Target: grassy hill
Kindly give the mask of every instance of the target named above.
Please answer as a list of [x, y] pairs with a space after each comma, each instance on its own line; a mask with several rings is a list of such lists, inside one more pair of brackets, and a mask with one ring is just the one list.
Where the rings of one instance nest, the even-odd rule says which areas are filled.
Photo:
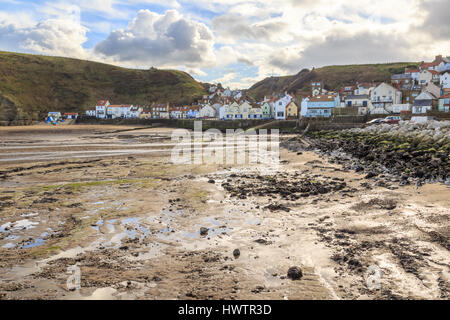
[[259, 100], [265, 96], [286, 91], [308, 96], [311, 89], [310, 83], [314, 80], [323, 81], [326, 89], [331, 90], [339, 90], [344, 86], [354, 84], [357, 82], [381, 82], [383, 81], [390, 82], [391, 75], [404, 72], [405, 67], [415, 67], [419, 63], [400, 62], [402, 63], [355, 65], [329, 66], [312, 70], [305, 69], [301, 71], [296, 75], [280, 77], [269, 77], [255, 84], [247, 91], [247, 95]]
[[115, 104], [127, 103], [132, 104], [148, 104], [155, 102], [190, 103], [199, 98], [206, 92], [204, 87], [185, 72], [173, 70], [160, 70], [156, 69], [144, 70], [127, 69], [105, 64], [75, 59], [12, 53], [0, 51], [0, 121], [13, 123], [23, 119], [41, 120], [48, 111], [75, 112], [81, 112], [94, 105], [99, 99], [108, 99]]

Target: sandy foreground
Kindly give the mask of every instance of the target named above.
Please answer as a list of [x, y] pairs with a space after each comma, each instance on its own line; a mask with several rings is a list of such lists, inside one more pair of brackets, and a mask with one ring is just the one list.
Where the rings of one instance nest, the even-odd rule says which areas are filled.
[[[411, 185], [392, 190], [382, 187], [366, 188], [371, 181], [360, 174], [345, 170], [312, 152], [297, 153], [280, 149], [281, 165], [278, 172], [268, 174], [264, 165], [176, 165], [170, 162], [170, 153], [174, 145], [169, 139], [173, 129], [79, 125], [54, 127], [46, 126], [0, 128], [0, 299], [448, 299], [450, 286], [450, 190], [444, 184], [427, 184], [419, 188]], [[288, 268], [298, 265], [304, 276], [295, 282], [287, 277]], [[81, 288], [75, 290], [69, 285], [79, 269]], [[303, 190], [310, 183], [319, 191]], [[206, 234], [199, 231], [202, 227], [208, 229]], [[240, 256], [232, 255], [239, 248]]]

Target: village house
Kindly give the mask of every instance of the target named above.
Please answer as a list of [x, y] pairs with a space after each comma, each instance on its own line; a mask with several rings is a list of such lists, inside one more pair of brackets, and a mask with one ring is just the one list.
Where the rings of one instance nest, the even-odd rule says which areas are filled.
[[263, 102], [261, 106], [263, 117], [263, 119], [270, 119], [271, 117], [271, 108], [270, 104], [266, 101], [264, 102]]
[[357, 83], [356, 88], [354, 92], [354, 95], [370, 95], [372, 90], [374, 89], [374, 88], [373, 84], [369, 83]]
[[415, 114], [421, 114], [426, 113], [426, 112], [431, 110], [433, 105], [434, 96], [430, 93], [426, 91], [422, 91], [422, 92], [415, 100], [412, 106], [412, 113]]
[[433, 83], [429, 83], [428, 85], [424, 87], [424, 90], [432, 94], [433, 98], [436, 99], [441, 96], [441, 87], [438, 86]]
[[262, 119], [263, 117], [263, 112], [261, 108], [259, 107], [253, 107], [249, 109], [248, 114], [248, 119]]
[[169, 110], [170, 114], [170, 118], [175, 119], [182, 119], [185, 117], [185, 113], [183, 112], [183, 108], [185, 107], [175, 106], [170, 106]]
[[409, 74], [413, 80], [418, 82], [419, 81], [419, 77], [420, 71], [419, 69], [407, 68], [406, 68], [404, 73], [407, 74]]
[[146, 108], [145, 106], [140, 114], [139, 118], [142, 119], [151, 119], [151, 114], [150, 110], [148, 106], [146, 106]]
[[340, 97], [341, 101], [341, 102], [345, 103], [345, 98], [348, 96], [353, 96], [356, 89], [356, 87], [354, 86], [344, 86], [339, 92]]
[[308, 107], [309, 97], [305, 97], [307, 98], [302, 99], [300, 107], [300, 118], [306, 117], [307, 111], [308, 111]]
[[298, 107], [292, 99], [286, 107], [286, 119], [291, 120], [299, 119], [298, 118], [299, 116], [299, 112]]
[[382, 83], [376, 87], [372, 92], [371, 97], [371, 101], [372, 107], [368, 109], [370, 114], [387, 114], [392, 112], [392, 105], [397, 104], [401, 104], [402, 100], [402, 92], [391, 86], [385, 83]]
[[208, 104], [201, 107], [197, 115], [197, 118], [200, 118], [204, 119], [209, 118], [215, 118], [216, 116], [216, 110], [210, 105]]
[[153, 103], [150, 107], [149, 109], [150, 113], [150, 118], [153, 119], [166, 119], [170, 118], [170, 107], [168, 103], [160, 104]]
[[433, 78], [433, 75], [429, 70], [425, 69], [426, 70], [422, 70], [419, 74], [418, 81], [420, 85], [426, 85], [431, 82], [432, 82]]
[[443, 112], [450, 112], [450, 93], [444, 95], [439, 98], [438, 107], [438, 111]]
[[440, 85], [443, 87], [441, 88], [450, 89], [450, 73], [448, 72], [446, 72], [440, 75]]
[[92, 117], [96, 117], [96, 109], [94, 108], [90, 109], [87, 109], [85, 113], [87, 115], [85, 116]]
[[186, 114], [186, 118], [189, 119], [193, 119], [197, 118], [198, 112], [199, 114], [200, 106], [198, 105], [194, 105], [190, 106], [185, 106], [187, 107]]
[[63, 116], [63, 118], [71, 120], [69, 119], [77, 119], [78, 117], [78, 113], [64, 113]]
[[312, 96], [316, 96], [322, 94], [323, 87], [323, 83], [320, 81], [312, 81], [311, 84], [311, 92]]
[[339, 95], [333, 95], [320, 95], [309, 98], [307, 102], [306, 108], [306, 112], [305, 117], [309, 118], [322, 117], [330, 117], [332, 114], [332, 110], [340, 105], [340, 99]]
[[400, 90], [402, 94], [402, 104], [412, 104], [416, 97], [420, 94], [422, 90], [422, 86], [420, 85], [411, 83], [410, 85], [403, 85], [400, 89]]
[[368, 107], [369, 103], [370, 103], [370, 99], [369, 95], [365, 94], [361, 94], [363, 95], [350, 95], [346, 97], [344, 101], [346, 107]]
[[402, 86], [406, 84], [407, 85], [411, 84], [413, 81], [411, 74], [396, 74], [391, 76], [391, 84], [398, 89], [400, 89]]
[[239, 105], [235, 102], [234, 102], [230, 105], [223, 105], [220, 109], [219, 118], [225, 120], [233, 120], [235, 117], [235, 113], [238, 112], [239, 112]]
[[130, 110], [133, 106], [131, 105], [109, 105], [106, 110], [106, 118], [112, 118], [110, 119], [121, 118], [126, 118]]
[[140, 118], [140, 115], [143, 110], [143, 108], [139, 106], [131, 106], [129, 110], [127, 111], [126, 118], [134, 118], [136, 119]]
[[96, 111], [95, 117], [104, 119], [107, 118], [107, 109], [110, 105], [110, 102], [107, 100], [100, 100], [95, 107]]
[[429, 63], [423, 62], [420, 65], [420, 69], [423, 70], [427, 70], [431, 71], [432, 70], [438, 72], [440, 72], [444, 70], [446, 63], [442, 55], [439, 55], [435, 57], [434, 61]]
[[285, 93], [280, 96], [280, 99], [277, 100], [273, 102], [272, 107], [272, 112], [274, 119], [279, 120], [285, 120], [286, 118], [286, 109], [287, 105], [291, 102], [292, 98], [289, 94]]
[[252, 107], [249, 103], [245, 101], [240, 105], [238, 110], [235, 114], [235, 119], [248, 119], [250, 110]]

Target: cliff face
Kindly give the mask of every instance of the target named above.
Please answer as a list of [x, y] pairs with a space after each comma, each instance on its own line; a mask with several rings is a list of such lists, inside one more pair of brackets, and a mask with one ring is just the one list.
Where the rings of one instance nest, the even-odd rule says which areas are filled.
[[18, 110], [16, 106], [13, 102], [8, 99], [4, 97], [3, 97], [0, 92], [0, 124], [4, 125], [8, 125], [11, 122], [18, 118]]
[[74, 112], [82, 112], [91, 107], [100, 99], [109, 99], [112, 103], [119, 104], [123, 103], [147, 105], [153, 102], [190, 103], [202, 97], [206, 92], [205, 88], [187, 73], [175, 70], [161, 70], [157, 69], [143, 70], [128, 69], [100, 63], [75, 59], [0, 52], [0, 121], [7, 122], [23, 120], [42, 120], [48, 111]]

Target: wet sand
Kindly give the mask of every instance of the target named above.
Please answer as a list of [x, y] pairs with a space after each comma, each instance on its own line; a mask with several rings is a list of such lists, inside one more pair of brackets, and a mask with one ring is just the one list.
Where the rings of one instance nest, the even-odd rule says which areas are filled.
[[[170, 135], [173, 129], [93, 126], [0, 128], [0, 298], [5, 299], [448, 299], [450, 273], [449, 234], [450, 191], [444, 184], [427, 184], [420, 188], [406, 186], [393, 190], [376, 186], [361, 174], [345, 170], [312, 152], [296, 153], [281, 149], [281, 164], [279, 173], [267, 175], [265, 167], [252, 165], [227, 166], [219, 165], [175, 165], [170, 162]], [[81, 270], [81, 290], [70, 291], [67, 286], [68, 268], [75, 265]], [[293, 266], [301, 267], [303, 278], [294, 282], [286, 277], [288, 269]], [[375, 267], [380, 276], [377, 288], [366, 285]], [[301, 191], [307, 180], [314, 188]], [[202, 227], [209, 229], [206, 235], [199, 234]], [[232, 256], [235, 249], [241, 250], [238, 258]]]

